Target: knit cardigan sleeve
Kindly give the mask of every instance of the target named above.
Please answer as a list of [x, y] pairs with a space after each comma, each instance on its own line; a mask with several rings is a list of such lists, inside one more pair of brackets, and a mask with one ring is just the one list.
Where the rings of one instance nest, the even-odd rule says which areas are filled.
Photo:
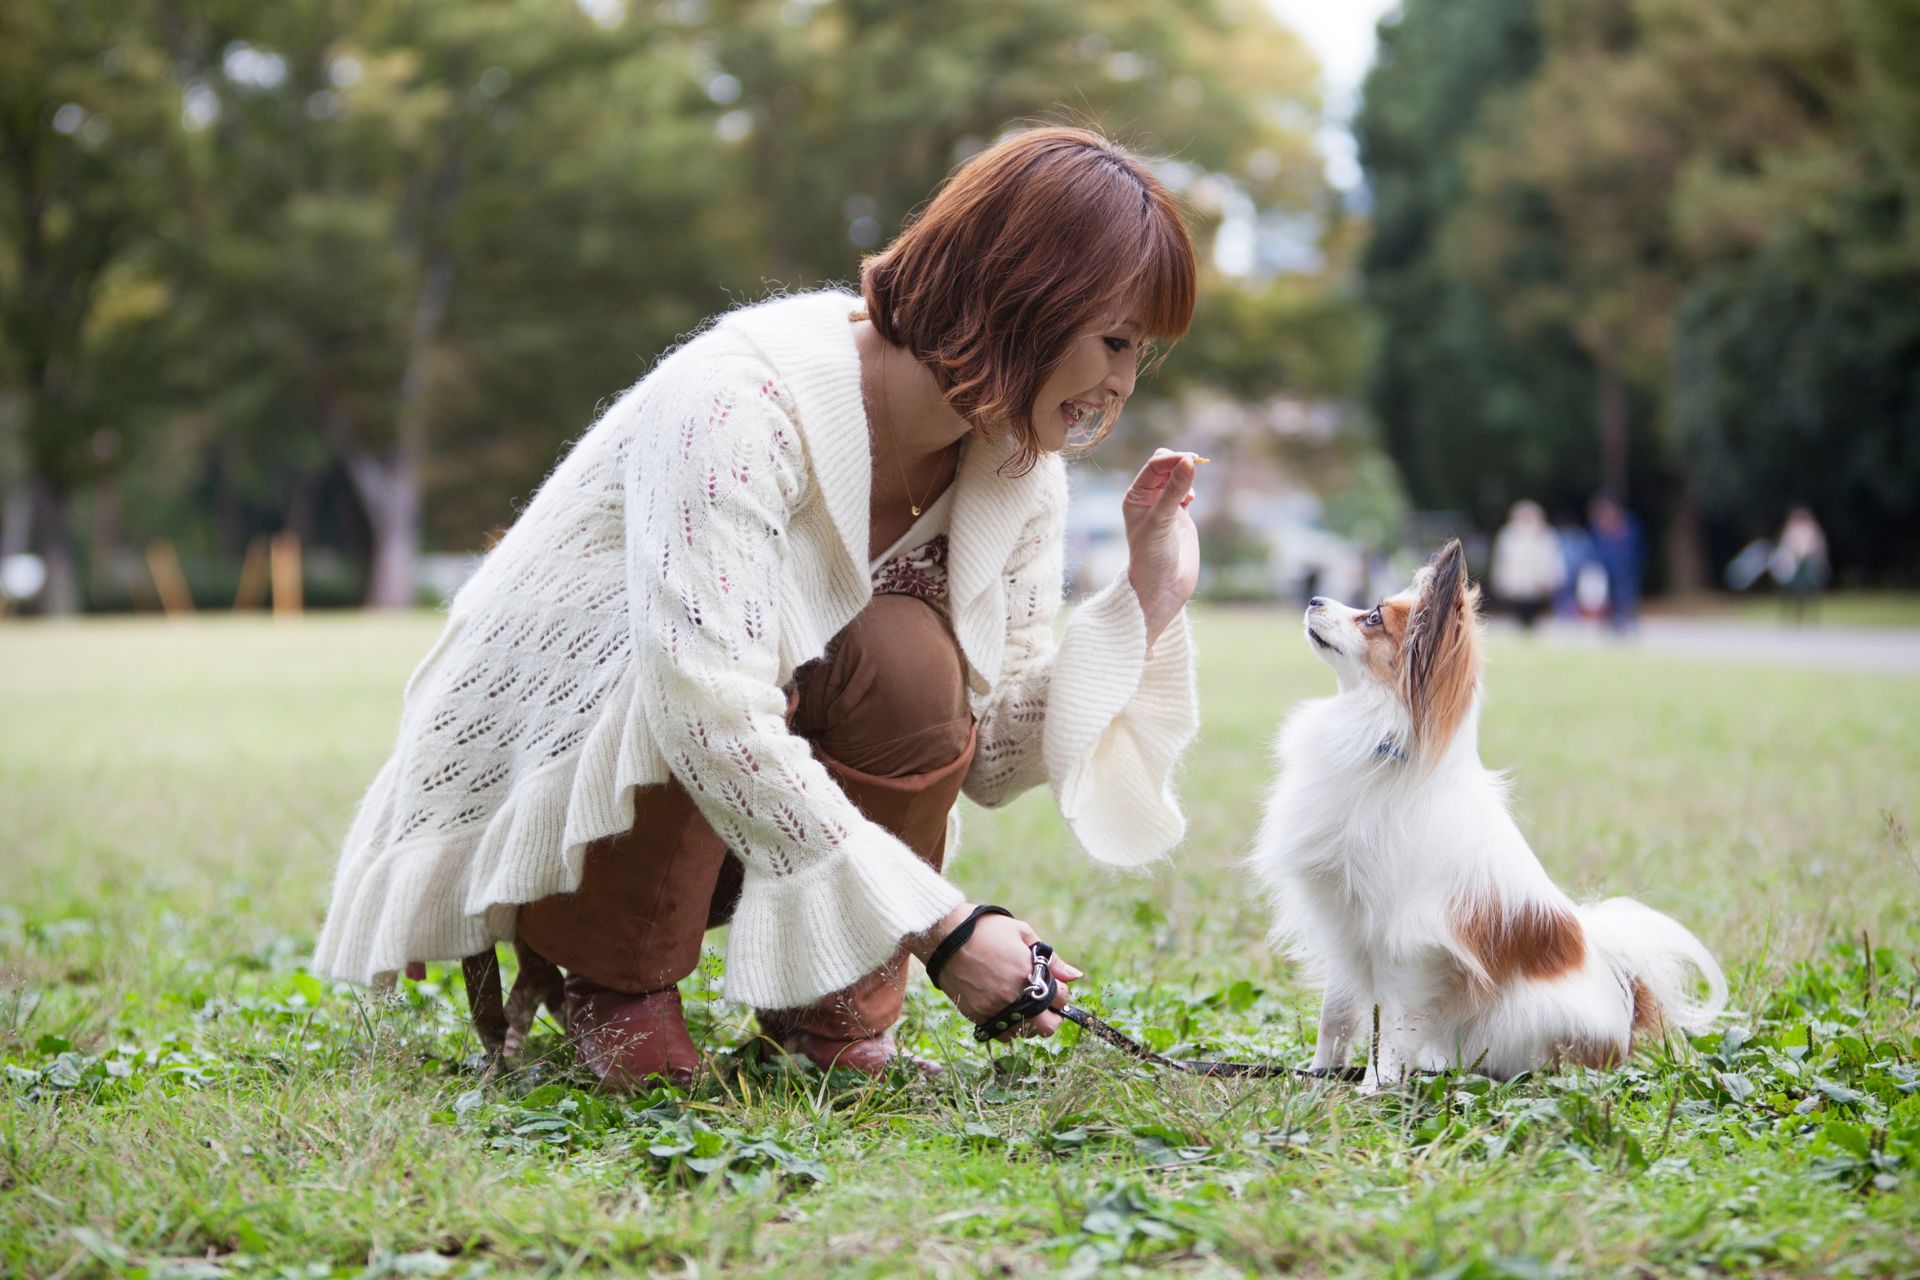
[[886, 829], [866, 819], [786, 723], [787, 699], [779, 684], [778, 605], [791, 518], [815, 493], [786, 394], [765, 365], [745, 356], [689, 372], [699, 394], [673, 396], [679, 407], [651, 448], [634, 450], [627, 477], [629, 575], [633, 590], [636, 664], [647, 725], [673, 773], [746, 871], [727, 946], [726, 995], [761, 1008], [795, 1007], [850, 984], [892, 957], [903, 936], [926, 929], [963, 901], [961, 894]]
[[1121, 866], [1141, 865], [1165, 854], [1183, 838], [1186, 825], [1173, 784], [1175, 767], [1200, 724], [1190, 628], [1185, 610], [1169, 624], [1148, 653], [1145, 616], [1125, 574], [1075, 608], [1056, 641], [1055, 622], [1062, 594], [1065, 496], [1063, 485], [1029, 521], [1004, 571], [1009, 623], [1001, 680], [975, 707], [980, 743], [964, 791], [979, 804], [995, 806], [1044, 781], [1050, 784], [1061, 813], [1082, 849], [1098, 861]]

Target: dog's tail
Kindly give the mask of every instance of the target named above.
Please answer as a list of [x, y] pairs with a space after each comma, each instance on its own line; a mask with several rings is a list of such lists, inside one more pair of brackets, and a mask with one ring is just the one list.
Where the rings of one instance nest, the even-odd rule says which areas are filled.
[[[1631, 899], [1614, 898], [1579, 908], [1582, 925], [1590, 938], [1632, 991], [1634, 1030], [1656, 1032], [1668, 1025], [1695, 1032], [1707, 1030], [1728, 1004], [1728, 990], [1724, 974], [1710, 952], [1692, 932], [1670, 917]], [[1709, 991], [1703, 1000], [1698, 996], [1698, 980], [1704, 980]]]

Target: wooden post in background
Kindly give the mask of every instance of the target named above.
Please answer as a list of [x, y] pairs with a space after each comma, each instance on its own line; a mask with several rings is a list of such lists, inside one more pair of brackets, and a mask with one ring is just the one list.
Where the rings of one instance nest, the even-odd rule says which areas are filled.
[[300, 543], [298, 534], [290, 530], [272, 536], [269, 550], [270, 574], [272, 593], [272, 613], [277, 618], [299, 616], [303, 610]]
[[248, 544], [236, 591], [233, 607], [235, 612], [257, 610], [266, 603], [268, 592], [267, 538], [255, 536]]
[[169, 617], [184, 616], [194, 614], [194, 606], [176, 550], [170, 540], [156, 537], [147, 544], [146, 561], [164, 610]]

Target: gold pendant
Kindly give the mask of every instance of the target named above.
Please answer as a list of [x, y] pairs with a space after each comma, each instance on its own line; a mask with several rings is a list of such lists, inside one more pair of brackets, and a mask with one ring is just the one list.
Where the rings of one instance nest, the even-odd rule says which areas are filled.
[[916, 517], [920, 516], [921, 512], [921, 508], [919, 506], [910, 504], [912, 515]]

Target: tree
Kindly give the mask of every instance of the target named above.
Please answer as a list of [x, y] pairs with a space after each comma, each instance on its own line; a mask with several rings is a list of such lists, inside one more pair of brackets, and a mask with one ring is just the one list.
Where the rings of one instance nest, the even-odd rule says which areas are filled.
[[[108, 276], [121, 333], [141, 338], [77, 381], [119, 425], [152, 421], [158, 446], [114, 484], [130, 526], [178, 537], [190, 553], [233, 559], [252, 535], [286, 525], [365, 553], [372, 603], [406, 604], [422, 542], [469, 548], [508, 518], [595, 409], [701, 321], [770, 287], [853, 279], [861, 253], [883, 242], [958, 160], [1023, 121], [1082, 118], [1165, 158], [1160, 171], [1191, 200], [1202, 254], [1226, 202], [1311, 211], [1328, 206], [1310, 139], [1319, 113], [1311, 57], [1255, 0], [1130, 1], [1086, 11], [1045, 0], [957, 4], [749, 0], [647, 6], [516, 0], [476, 7], [455, 0], [146, 0], [60, 33], [53, 6], [30, 7], [33, 39], [8, 43], [48, 77], [93, 75], [104, 50], [137, 49], [170, 168], [164, 182], [122, 184], [154, 202], [115, 213], [145, 248]], [[1284, 350], [1287, 375], [1330, 381], [1349, 344], [1325, 338], [1338, 313], [1293, 290], [1234, 303]], [[86, 170], [73, 198], [110, 204], [117, 175], [141, 172], [119, 163]], [[1211, 367], [1240, 386], [1260, 382], [1263, 362], [1216, 350]], [[6, 391], [25, 386], [28, 347], [8, 338]], [[75, 485], [107, 474], [97, 460]]]
[[[1803, 334], [1763, 318], [1753, 299], [1839, 310], [1868, 326], [1870, 361], [1905, 359], [1899, 325], [1867, 318], [1912, 277], [1917, 163], [1909, 123], [1920, 116], [1912, 5], [1901, 0], [1855, 0], [1838, 11], [1819, 0], [1512, 0], [1508, 29], [1478, 5], [1409, 6], [1371, 83], [1363, 139], [1379, 197], [1376, 246], [1369, 252], [1368, 291], [1387, 317], [1375, 398], [1417, 493], [1464, 492], [1471, 473], [1489, 484], [1476, 512], [1529, 492], [1518, 481], [1539, 462], [1633, 495], [1663, 523], [1669, 586], [1702, 583], [1701, 503], [1717, 534], [1760, 518], [1758, 482], [1745, 509], [1703, 464], [1727, 465], [1731, 440], [1787, 446], [1794, 431], [1839, 431], [1829, 411], [1762, 412], [1761, 399], [1823, 387], [1822, 397], [1880, 414], [1864, 439], [1904, 422], [1901, 397], [1811, 325]], [[1488, 419], [1435, 424], [1436, 450], [1424, 457], [1405, 427], [1432, 406], [1492, 410], [1485, 386], [1576, 389], [1584, 382], [1589, 396], [1490, 457]], [[1493, 375], [1508, 355], [1536, 364], [1513, 379]], [[1878, 391], [1835, 398], [1841, 380]], [[1751, 458], [1731, 473], [1758, 476], [1767, 464]], [[1845, 457], [1859, 440], [1832, 440], [1830, 456]], [[1489, 74], [1489, 48], [1513, 54]], [[1493, 42], [1503, 29], [1525, 36], [1504, 47]], [[1810, 263], [1830, 275], [1814, 287]]]
[[1622, 495], [1628, 488], [1630, 395], [1647, 403], [1655, 428], [1646, 433], [1661, 480], [1669, 585], [1684, 589], [1706, 585], [1695, 481], [1666, 405], [1674, 315], [1691, 280], [1710, 263], [1753, 251], [1810, 209], [1823, 208], [1857, 179], [1856, 148], [1831, 127], [1855, 73], [1847, 25], [1830, 21], [1823, 0], [1710, 0], [1550, 0], [1542, 6], [1547, 55], [1533, 76], [1493, 105], [1485, 134], [1468, 149], [1471, 196], [1455, 213], [1447, 235], [1461, 274], [1499, 292], [1504, 321], [1523, 334], [1551, 326], [1570, 332], [1598, 375], [1597, 419], [1603, 486]]
[[63, 4], [23, 0], [0, 9], [0, 335], [0, 429], [19, 436], [24, 490], [0, 495], [5, 506], [31, 502], [33, 541], [47, 562], [46, 612], [72, 614], [81, 604], [71, 513], [75, 496], [113, 473], [166, 403], [166, 319], [174, 295], [165, 263], [178, 158], [173, 143], [179, 107], [162, 53], [136, 13], [119, 4], [83, 0]]
[[[495, 370], [504, 358], [526, 359], [530, 326], [508, 322], [498, 330], [455, 318], [455, 301], [474, 316], [541, 310], [542, 292], [523, 267], [528, 258], [555, 269], [553, 230], [537, 226], [547, 210], [580, 192], [544, 179], [614, 128], [647, 128], [644, 111], [622, 120], [610, 107], [608, 90], [636, 84], [630, 65], [646, 58], [642, 24], [602, 27], [565, 0], [476, 7], [450, 3], [369, 3], [346, 8], [314, 2], [207, 16], [206, 29], [187, 44], [221, 52], [199, 83], [215, 96], [221, 125], [207, 129], [202, 267], [222, 306], [208, 320], [222, 333], [246, 335], [234, 375], [267, 380], [306, 409], [292, 424], [327, 444], [359, 495], [371, 536], [370, 605], [411, 605], [432, 438], [446, 417], [459, 370]], [[632, 181], [607, 193], [617, 207]], [[638, 92], [616, 105], [645, 106]]]
[[1812, 507], [1825, 527], [1833, 560], [1864, 579], [1920, 582], [1920, 338], [1920, 264], [1898, 267], [1862, 262], [1859, 246], [1898, 237], [1898, 206], [1881, 200], [1860, 202], [1857, 224], [1789, 239], [1710, 273], [1690, 290], [1678, 319], [1673, 412], [1684, 436], [1705, 512], [1716, 522], [1723, 552], [1757, 536], [1776, 535], [1785, 512], [1797, 504]]
[[1398, 20], [1381, 26], [1379, 58], [1368, 78], [1356, 129], [1372, 199], [1372, 233], [1361, 262], [1362, 295], [1378, 327], [1366, 393], [1388, 449], [1417, 504], [1462, 510], [1484, 524], [1496, 523], [1516, 496], [1532, 496], [1556, 507], [1578, 506], [1598, 481], [1583, 421], [1592, 393], [1591, 367], [1563, 327], [1547, 325], [1519, 334], [1501, 323], [1497, 291], [1461, 274], [1447, 252], [1443, 233], [1468, 195], [1464, 156], [1472, 141], [1485, 133], [1490, 102], [1533, 75], [1544, 52], [1535, 0], [1409, 0]]
[[[225, 52], [209, 83], [220, 82], [237, 44], [285, 66], [271, 85], [222, 82], [220, 125], [206, 131], [209, 202], [222, 220], [200, 236], [222, 310], [209, 318], [234, 355], [214, 385], [261, 384], [255, 403], [282, 406], [348, 468], [373, 526], [373, 600], [400, 604], [429, 498], [439, 536], [458, 545], [504, 517], [508, 497], [528, 491], [599, 399], [644, 371], [648, 359], [732, 300], [854, 275], [861, 252], [885, 239], [955, 161], [1015, 120], [1044, 116], [1065, 98], [1102, 124], [1168, 101], [1147, 141], [1180, 153], [1169, 176], [1191, 186], [1221, 170], [1265, 199], [1311, 200], [1322, 190], [1310, 156], [1311, 63], [1296, 40], [1248, 3], [1196, 5], [1169, 15], [1148, 3], [1114, 7], [1097, 33], [1053, 3], [1005, 6], [725, 3], [595, 27], [572, 4], [527, 2], [479, 15], [455, 4], [359, 5], [345, 22], [322, 4], [251, 13], [198, 43]], [[285, 420], [251, 452], [285, 456]], [[1234, 91], [1257, 72], [1260, 94]]]
[[834, 0], [796, 5], [754, 0], [717, 0], [705, 31], [713, 51], [708, 92], [727, 107], [726, 133], [741, 140], [741, 198], [758, 211], [775, 280], [794, 285], [854, 277], [860, 254], [883, 244], [957, 163], [1020, 123], [1084, 121], [1170, 160], [1165, 176], [1206, 204], [1204, 178], [1232, 182], [1262, 203], [1311, 207], [1326, 191], [1310, 143], [1318, 108], [1314, 63], [1300, 41], [1255, 0], [1197, 0], [1173, 6], [1141, 0], [1078, 8], [1044, 0], [958, 4], [942, 0]]

